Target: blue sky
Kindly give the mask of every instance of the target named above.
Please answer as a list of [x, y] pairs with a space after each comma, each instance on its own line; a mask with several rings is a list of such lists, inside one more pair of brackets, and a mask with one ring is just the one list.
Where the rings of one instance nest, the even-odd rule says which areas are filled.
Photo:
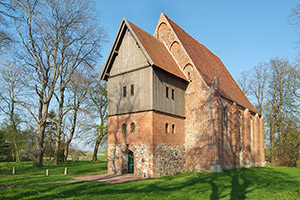
[[186, 0], [182, 1], [170, 0], [150, 0], [146, 1], [142, 0], [116, 0], [112, 1], [102, 0], [98, 0], [96, 3], [97, 10], [101, 13], [100, 18], [100, 23], [107, 31], [109, 43], [106, 44], [103, 49], [103, 57], [101, 61], [102, 66], [105, 62], [122, 19], [124, 17], [149, 33], [153, 34], [162, 9], [165, 8], [165, 14], [192, 36], [218, 56], [235, 79], [241, 71], [247, 70], [256, 65], [263, 62], [267, 62], [272, 58], [281, 57], [285, 57], [294, 63], [297, 53], [296, 47], [297, 35], [294, 27], [290, 25], [288, 17], [292, 9], [299, 3], [295, 0], [205, 0]]

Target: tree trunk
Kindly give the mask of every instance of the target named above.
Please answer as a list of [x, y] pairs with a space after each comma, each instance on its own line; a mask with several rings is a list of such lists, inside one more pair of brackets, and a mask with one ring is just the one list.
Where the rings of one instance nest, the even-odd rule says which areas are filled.
[[37, 153], [36, 151], [36, 156], [33, 166], [37, 167], [41, 167], [43, 166], [43, 162], [44, 146], [43, 147], [44, 140], [44, 136], [45, 126], [46, 122], [44, 125], [40, 124], [39, 123], [38, 130], [38, 135], [36, 143], [36, 147]]
[[10, 119], [12, 127], [12, 131], [13, 137], [12, 135], [13, 141], [12, 147], [13, 157], [13, 161], [20, 162], [19, 150], [18, 145], [18, 137], [17, 139], [18, 133], [17, 126], [15, 120], [14, 116], [15, 116], [14, 110], [15, 108], [15, 101], [12, 95], [10, 98], [11, 104], [10, 115]]
[[59, 151], [60, 144], [61, 128], [61, 122], [62, 121], [58, 120], [57, 127], [57, 133], [55, 139], [55, 143], [54, 148], [55, 146], [54, 160], [53, 164], [56, 165], [59, 163], [60, 158], [59, 154], [60, 156]]
[[77, 120], [77, 114], [78, 110], [76, 108], [74, 111], [73, 121], [71, 131], [68, 139], [66, 143], [65, 142], [64, 155], [64, 161], [67, 161], [68, 155], [69, 146], [72, 140], [75, 133], [76, 124]]
[[17, 143], [16, 144], [15, 142], [14, 147], [15, 151], [14, 149], [15, 154], [15, 158], [16, 160], [14, 161], [19, 162], [20, 162], [20, 156], [19, 149]]
[[94, 149], [93, 154], [92, 161], [97, 161], [98, 160], [97, 157], [98, 150], [101, 140], [100, 138], [97, 138]]
[[66, 143], [64, 149], [64, 161], [65, 163], [68, 159], [68, 155], [69, 145], [71, 143]]
[[40, 100], [39, 111], [39, 123], [37, 124], [38, 126], [38, 134], [36, 142], [36, 152], [35, 159], [33, 165], [35, 167], [41, 167], [43, 166], [43, 162], [44, 146], [44, 137], [47, 119], [49, 104], [50, 101], [46, 102], [43, 102], [43, 100]]
[[65, 88], [64, 87], [60, 89], [60, 99], [58, 103], [59, 103], [59, 110], [57, 122], [57, 130], [55, 142], [55, 150], [54, 163], [52, 164], [56, 165], [62, 160], [60, 156], [60, 146], [61, 132], [62, 134], [61, 130], [63, 118], [63, 114], [64, 98], [64, 92]]
[[298, 144], [298, 155], [296, 163], [297, 168], [298, 167], [300, 167], [300, 144]]
[[271, 155], [270, 155], [271, 157], [271, 163], [274, 167], [275, 163], [275, 136], [274, 138], [275, 134], [275, 125], [274, 116], [271, 123], [270, 134], [270, 144], [271, 150], [270, 148], [271, 153], [270, 151]]
[[286, 165], [284, 153], [283, 139], [282, 128], [282, 121], [281, 114], [280, 110], [278, 114], [279, 116], [279, 123], [278, 121], [279, 125], [279, 159], [280, 165]]

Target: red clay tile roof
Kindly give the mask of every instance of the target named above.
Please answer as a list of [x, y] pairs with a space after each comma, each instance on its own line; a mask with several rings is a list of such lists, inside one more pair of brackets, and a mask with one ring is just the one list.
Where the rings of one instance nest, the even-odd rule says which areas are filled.
[[186, 77], [183, 72], [177, 64], [168, 50], [163, 43], [156, 38], [152, 35], [141, 29], [134, 24], [130, 22], [127, 19], [127, 21], [143, 46], [153, 62], [155, 66], [156, 66], [178, 77], [187, 81], [188, 81]]
[[174, 22], [169, 18], [165, 14], [165, 16], [178, 38], [182, 44], [187, 53], [192, 60], [205, 82], [210, 86], [214, 77], [217, 77], [219, 80], [219, 87], [221, 95], [222, 96], [227, 99], [237, 103], [239, 105], [249, 109], [251, 111], [257, 113], [256, 109], [250, 102], [234, 80], [228, 71], [219, 58], [203, 45], [193, 38]]

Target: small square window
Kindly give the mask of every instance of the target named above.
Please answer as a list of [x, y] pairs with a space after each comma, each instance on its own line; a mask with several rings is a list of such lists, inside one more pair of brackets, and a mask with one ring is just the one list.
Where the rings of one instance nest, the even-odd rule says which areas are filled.
[[134, 94], [134, 85], [132, 83], [131, 88], [131, 96], [135, 95]]
[[175, 91], [176, 90], [172, 89], [172, 100], [176, 99], [175, 98]]
[[166, 98], [169, 98], [169, 87], [166, 87]]
[[127, 91], [126, 86], [123, 86], [123, 97], [126, 97], [127, 95]]

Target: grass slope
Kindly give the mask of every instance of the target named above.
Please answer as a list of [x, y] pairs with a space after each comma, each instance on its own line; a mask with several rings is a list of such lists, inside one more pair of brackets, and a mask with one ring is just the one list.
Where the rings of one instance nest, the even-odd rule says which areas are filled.
[[[51, 176], [47, 177], [43, 176], [18, 176], [4, 175], [0, 176], [0, 186], [6, 184], [19, 184], [14, 188], [8, 188], [4, 191], [0, 191], [0, 199], [57, 199], [61, 198], [66, 199], [160, 199], [234, 199], [240, 200], [245, 199], [300, 199], [300, 168], [273, 167], [240, 169], [230, 170], [220, 173], [185, 173], [172, 176], [141, 181], [117, 184], [112, 184], [97, 182], [76, 182], [54, 183], [43, 185], [36, 184], [38, 183], [71, 180], [72, 176], [85, 173], [84, 170], [94, 173], [98, 170], [102, 173], [106, 163], [81, 162], [67, 163], [67, 164], [74, 167], [73, 175], [67, 176]], [[34, 170], [28, 170], [32, 174]]]

